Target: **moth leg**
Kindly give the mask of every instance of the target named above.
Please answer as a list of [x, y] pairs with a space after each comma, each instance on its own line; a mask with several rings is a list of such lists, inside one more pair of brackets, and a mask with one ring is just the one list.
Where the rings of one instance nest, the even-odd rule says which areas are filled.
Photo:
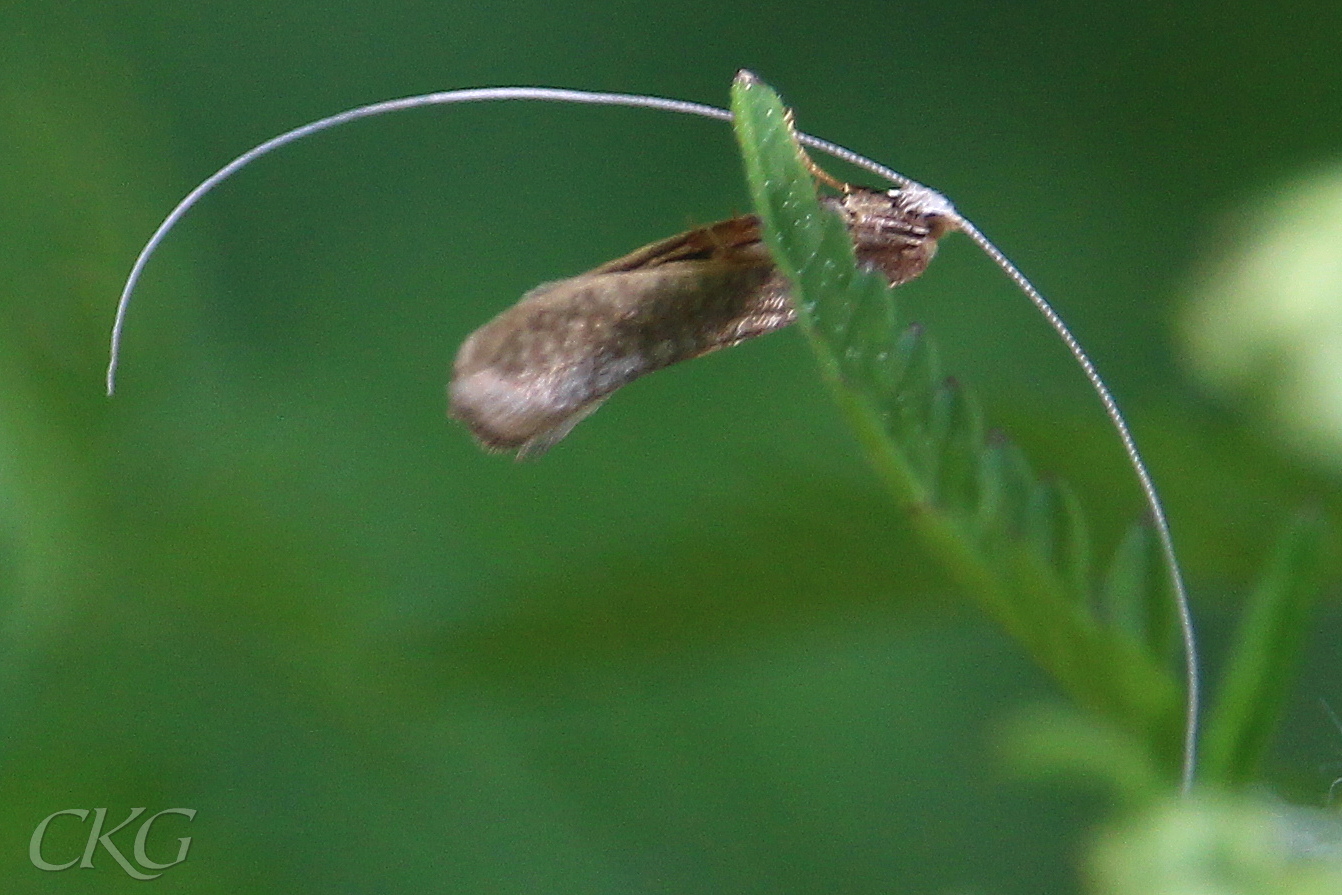
[[820, 168], [800, 142], [795, 124], [793, 110], [789, 107], [785, 112], [785, 122], [790, 134], [800, 153], [802, 160], [812, 177], [821, 183], [845, 195], [853, 191], [854, 187], [850, 184], [839, 180]]

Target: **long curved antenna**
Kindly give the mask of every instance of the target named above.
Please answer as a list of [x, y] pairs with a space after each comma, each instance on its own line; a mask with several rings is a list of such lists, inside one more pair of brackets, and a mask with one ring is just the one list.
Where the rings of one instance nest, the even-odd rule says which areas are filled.
[[[294, 128], [244, 152], [191, 190], [158, 226], [137, 257], [121, 293], [112, 330], [106, 381], [107, 395], [114, 394], [122, 336], [131, 297], [150, 257], [181, 218], [204, 196], [243, 167], [269, 153], [313, 134], [361, 119], [428, 106], [514, 100], [634, 107], [695, 115], [723, 121], [733, 120], [729, 110], [693, 102], [652, 96], [543, 87], [493, 87], [443, 91], [383, 101], [354, 108]], [[1119, 437], [1145, 497], [1160, 543], [1174, 593], [1186, 660], [1187, 709], [1181, 782], [1184, 793], [1191, 791], [1195, 769], [1198, 728], [1200, 681], [1191, 611], [1167, 518], [1151, 477], [1118, 405], [1082, 347], [1050, 304], [1009, 259], [970, 222], [957, 214], [958, 227], [1021, 289], [1063, 341], [1087, 377]], [[903, 188], [922, 186], [902, 174], [837, 144], [798, 131], [797, 138], [804, 145], [861, 168]]]
[[[167, 235], [197, 202], [221, 183], [252, 162], [274, 151], [311, 135], [358, 120], [393, 112], [437, 105], [515, 100], [635, 107], [689, 114], [729, 122], [733, 117], [728, 110], [693, 102], [650, 96], [544, 87], [493, 87], [444, 91], [383, 101], [354, 108], [302, 125], [270, 139], [241, 154], [191, 190], [163, 220], [139, 253], [121, 293], [112, 330], [106, 381], [107, 395], [113, 395], [125, 320], [132, 294], [150, 258]], [[805, 145], [865, 169], [902, 187], [914, 184], [910, 179], [841, 146], [806, 134], [798, 134], [799, 140]]]
[[1188, 596], [1176, 555], [1169, 523], [1152, 478], [1116, 401], [1081, 345], [1052, 306], [1015, 265], [969, 221], [960, 217], [960, 229], [1006, 274], [1034, 305], [1064, 343], [1096, 392], [1113, 427], [1117, 433], [1144, 495], [1158, 538], [1174, 595], [1185, 654], [1186, 698], [1186, 716], [1181, 785], [1184, 794], [1191, 791], [1196, 760], [1200, 684], [1195, 635]]

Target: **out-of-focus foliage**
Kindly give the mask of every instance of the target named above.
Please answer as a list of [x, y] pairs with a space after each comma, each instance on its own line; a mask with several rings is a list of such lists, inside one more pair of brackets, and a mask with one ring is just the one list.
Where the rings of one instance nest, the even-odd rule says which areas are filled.
[[1328, 532], [1317, 518], [1302, 518], [1289, 528], [1244, 608], [1236, 641], [1216, 694], [1216, 703], [1208, 716], [1202, 769], [1206, 778], [1218, 785], [1244, 786], [1254, 782], [1281, 719], [1282, 709], [1298, 684], [1298, 665], [1305, 637], [1312, 624], [1324, 563], [1324, 542]]
[[1219, 258], [1200, 273], [1182, 323], [1194, 368], [1212, 389], [1227, 399], [1248, 399], [1270, 435], [1336, 472], [1342, 469], [1342, 169], [1333, 167], [1266, 193], [1249, 194], [1233, 216], [1237, 231], [1219, 249]]
[[1332, 895], [1342, 890], [1342, 815], [1317, 809], [1303, 809], [1262, 799], [1203, 796], [1194, 800], [1162, 803], [1131, 816], [1107, 830], [1093, 850], [1090, 871], [1094, 895]]

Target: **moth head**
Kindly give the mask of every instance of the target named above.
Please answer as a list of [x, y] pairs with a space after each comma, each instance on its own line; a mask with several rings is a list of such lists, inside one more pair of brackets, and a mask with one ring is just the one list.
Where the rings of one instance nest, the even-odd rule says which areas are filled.
[[930, 238], [935, 240], [953, 230], [959, 229], [961, 220], [952, 203], [940, 193], [919, 184], [912, 184], [906, 187], [887, 190], [884, 194], [892, 204], [911, 217], [921, 219], [928, 228]]

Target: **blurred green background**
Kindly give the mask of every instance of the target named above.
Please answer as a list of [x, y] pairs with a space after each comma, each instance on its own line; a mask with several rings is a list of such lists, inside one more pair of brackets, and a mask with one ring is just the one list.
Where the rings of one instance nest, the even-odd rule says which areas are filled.
[[[753, 68], [794, 106], [802, 128], [853, 147], [947, 193], [1055, 300], [1124, 404], [1166, 498], [1206, 633], [1209, 665], [1287, 512], [1342, 504], [1342, 449], [1301, 451], [1281, 425], [1261, 423], [1292, 349], [1273, 347], [1246, 380], [1198, 379], [1188, 328], [1211, 275], [1261, 229], [1274, 190], [1342, 164], [1342, 5], [1209, 3], [723, 3], [123, 2], [104, 4], [12, 0], [0, 9], [0, 873], [5, 892], [138, 891], [103, 849], [91, 868], [42, 873], [27, 860], [32, 829], [59, 809], [107, 807], [110, 827], [135, 806], [196, 808], [196, 820], [162, 819], [148, 851], [168, 861], [178, 836], [194, 836], [190, 857], [158, 881], [172, 892], [803, 893], [1077, 892], [1076, 864], [1105, 808], [1093, 793], [1013, 777], [999, 751], [999, 728], [1026, 707], [1057, 698], [1000, 634], [969, 610], [911, 539], [829, 402], [798, 332], [785, 333], [636, 382], [538, 463], [483, 455], [444, 414], [446, 370], [461, 339], [536, 283], [574, 274], [668, 234], [744, 210], [748, 201], [728, 127], [645, 111], [511, 104], [428, 110], [357, 124], [284, 150], [235, 178], [190, 215], [151, 264], [131, 312], [118, 397], [102, 397], [106, 337], [117, 292], [140, 244], [185, 191], [245, 148], [293, 125], [375, 99], [468, 85], [539, 84], [659, 94], [723, 105], [736, 68]], [[938, 339], [948, 362], [1038, 466], [1076, 485], [1104, 553], [1140, 510], [1139, 495], [1093, 396], [1043, 323], [969, 244], [949, 237], [935, 266], [903, 294]], [[1342, 624], [1333, 581], [1268, 781], [1283, 797], [1320, 806], [1342, 768], [1342, 737], [1319, 704], [1342, 706]], [[1342, 345], [1340, 273], [1306, 328]], [[89, 828], [66, 816], [45, 842], [50, 861], [77, 856]], [[1342, 359], [1310, 380], [1336, 387]]]

